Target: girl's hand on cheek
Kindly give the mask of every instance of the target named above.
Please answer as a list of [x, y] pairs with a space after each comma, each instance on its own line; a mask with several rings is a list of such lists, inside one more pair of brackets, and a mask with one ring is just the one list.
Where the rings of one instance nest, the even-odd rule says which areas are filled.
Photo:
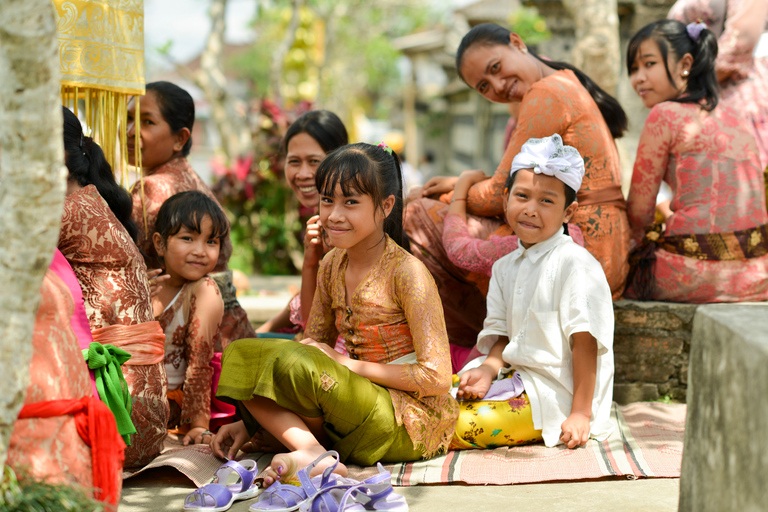
[[589, 439], [590, 431], [590, 418], [580, 413], [572, 413], [561, 425], [561, 434], [560, 439], [568, 448], [572, 449], [586, 444]]
[[304, 239], [304, 246], [305, 250], [304, 257], [304, 265], [308, 267], [317, 267], [325, 251], [323, 240], [323, 230], [319, 215], [313, 215], [307, 222], [307, 227]]

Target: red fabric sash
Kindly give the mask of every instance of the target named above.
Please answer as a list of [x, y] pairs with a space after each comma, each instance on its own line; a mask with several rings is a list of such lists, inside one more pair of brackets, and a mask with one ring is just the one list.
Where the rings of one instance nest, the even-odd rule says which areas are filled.
[[96, 499], [109, 504], [115, 509], [120, 498], [118, 487], [118, 483], [122, 477], [121, 473], [124, 459], [124, 451], [126, 446], [118, 432], [113, 414], [102, 401], [89, 396], [78, 399], [68, 399], [45, 401], [24, 405], [19, 414], [18, 419], [56, 417], [70, 414], [74, 415], [77, 432], [83, 440], [91, 449], [95, 495]]

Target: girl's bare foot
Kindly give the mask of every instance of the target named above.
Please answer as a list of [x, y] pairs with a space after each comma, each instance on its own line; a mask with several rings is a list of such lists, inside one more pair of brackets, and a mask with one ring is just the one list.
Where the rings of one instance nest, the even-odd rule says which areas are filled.
[[[284, 482], [295, 480], [297, 472], [315, 461], [315, 459], [327, 451], [322, 446], [318, 445], [306, 449], [275, 455], [270, 466], [264, 479], [264, 483], [267, 487], [277, 480]], [[327, 457], [321, 461], [310, 473], [310, 477], [321, 474], [323, 470], [332, 464], [334, 460], [332, 457]], [[339, 475], [346, 477], [348, 473], [346, 466], [339, 462], [333, 472]]]

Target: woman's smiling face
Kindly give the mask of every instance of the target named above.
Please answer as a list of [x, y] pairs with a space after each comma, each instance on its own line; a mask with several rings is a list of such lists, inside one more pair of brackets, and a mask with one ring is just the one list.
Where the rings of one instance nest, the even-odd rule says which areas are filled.
[[515, 34], [510, 34], [510, 44], [506, 45], [495, 44], [489, 45], [477, 43], [467, 49], [462, 59], [461, 68], [461, 75], [467, 84], [476, 90], [488, 100], [497, 103], [507, 103], [520, 102], [533, 83], [542, 78], [542, 71], [537, 59], [529, 54], [521, 39]]
[[326, 155], [317, 141], [307, 133], [303, 132], [292, 137], [288, 143], [285, 167], [286, 179], [302, 206], [309, 208], [317, 208], [319, 203], [320, 199], [315, 183], [315, 176], [317, 168]]

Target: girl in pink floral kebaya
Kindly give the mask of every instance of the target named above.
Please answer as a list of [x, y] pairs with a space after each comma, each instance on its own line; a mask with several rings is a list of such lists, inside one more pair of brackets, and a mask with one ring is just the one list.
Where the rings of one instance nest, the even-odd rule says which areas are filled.
[[[635, 251], [630, 259], [632, 269], [626, 296], [632, 298], [692, 303], [758, 301], [768, 300], [768, 215], [766, 211], [765, 186], [755, 139], [736, 111], [718, 104], [718, 89], [714, 67], [717, 50], [716, 37], [701, 23], [684, 24], [674, 20], [662, 20], [644, 27], [633, 38], [628, 46], [627, 63], [632, 86], [650, 112], [641, 135], [628, 201], [628, 214]], [[663, 226], [654, 224], [656, 197], [663, 180], [674, 192], [670, 205], [672, 212]]]

